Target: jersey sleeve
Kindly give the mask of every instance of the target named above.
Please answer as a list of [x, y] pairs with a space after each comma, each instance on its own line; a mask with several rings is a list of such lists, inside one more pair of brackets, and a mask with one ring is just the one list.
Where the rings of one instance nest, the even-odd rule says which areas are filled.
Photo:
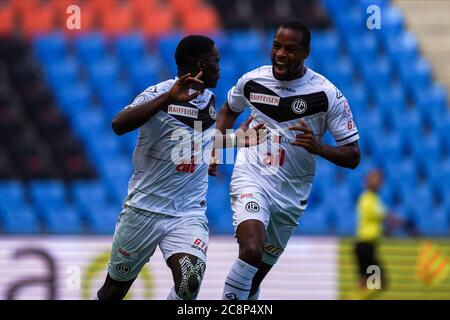
[[244, 94], [244, 86], [248, 78], [246, 73], [245, 75], [240, 78], [236, 84], [236, 85], [231, 88], [228, 93], [227, 99], [228, 105], [229, 105], [231, 110], [237, 113], [241, 112], [248, 106], [248, 102]]
[[136, 96], [132, 103], [128, 104], [124, 109], [127, 109], [135, 107], [141, 105], [150, 101], [154, 99], [162, 94], [166, 92], [171, 88], [166, 85], [162, 84], [158, 84], [150, 87], [143, 91], [143, 92]]
[[326, 119], [327, 127], [330, 132], [335, 139], [336, 145], [341, 146], [355, 141], [359, 139], [359, 134], [353, 118], [353, 115], [347, 100], [338, 89], [335, 87], [328, 91], [327, 94], [329, 105]]

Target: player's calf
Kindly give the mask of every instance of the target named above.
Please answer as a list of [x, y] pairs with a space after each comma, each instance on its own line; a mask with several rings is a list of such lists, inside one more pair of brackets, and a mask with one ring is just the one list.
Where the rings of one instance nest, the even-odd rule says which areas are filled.
[[97, 293], [98, 300], [123, 300], [126, 295], [128, 291], [133, 283], [135, 279], [127, 281], [117, 281], [111, 278], [108, 273], [104, 284]]

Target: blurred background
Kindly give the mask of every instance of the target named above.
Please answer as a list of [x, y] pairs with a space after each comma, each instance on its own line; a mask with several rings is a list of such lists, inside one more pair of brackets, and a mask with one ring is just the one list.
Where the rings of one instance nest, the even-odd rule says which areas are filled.
[[[348, 99], [361, 137], [362, 160], [357, 170], [346, 170], [319, 159], [310, 203], [293, 240], [263, 288], [262, 299], [342, 299], [355, 288], [357, 279], [352, 244], [357, 222], [355, 204], [364, 187], [364, 176], [370, 169], [380, 168], [386, 178], [381, 195], [387, 206], [407, 223], [391, 231], [381, 247], [381, 255], [391, 279], [389, 289], [378, 298], [450, 298], [449, 258], [450, 254], [450, 119], [448, 92], [450, 85], [450, 21], [446, 16], [450, 10], [449, 1], [390, 0], [129, 0], [0, 0], [0, 267], [11, 270], [0, 275], [0, 299], [87, 299], [95, 286], [94, 274], [99, 274], [98, 283], [103, 279], [115, 224], [132, 170], [131, 157], [137, 138], [137, 131], [118, 137], [110, 130], [112, 117], [145, 88], [175, 76], [174, 50], [179, 40], [186, 34], [204, 34], [213, 37], [221, 52], [221, 78], [215, 91], [218, 110], [226, 98], [226, 93], [243, 73], [270, 62], [269, 55], [275, 28], [285, 20], [300, 19], [312, 29], [311, 55], [305, 64], [333, 81]], [[233, 165], [221, 165], [218, 177], [210, 178], [207, 215], [211, 233], [210, 268], [200, 297], [218, 298], [229, 266], [237, 253], [233, 233], [228, 190]], [[158, 255], [150, 265], [136, 298], [165, 298], [170, 287], [170, 275]], [[50, 269], [55, 273], [51, 288], [22, 284], [23, 277], [44, 275]], [[71, 265], [81, 272], [81, 283], [68, 284]], [[20, 259], [28, 254], [36, 259], [47, 257], [44, 264]], [[250, 115], [248, 109], [237, 120], [237, 125]], [[332, 136], [326, 135], [325, 142], [333, 144]]]

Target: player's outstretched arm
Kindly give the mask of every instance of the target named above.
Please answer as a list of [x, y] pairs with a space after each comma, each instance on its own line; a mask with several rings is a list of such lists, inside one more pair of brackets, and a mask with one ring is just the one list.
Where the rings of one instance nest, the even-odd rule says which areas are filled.
[[203, 81], [199, 80], [202, 75], [202, 70], [194, 77], [189, 73], [181, 77], [177, 80], [169, 91], [147, 102], [135, 107], [123, 110], [116, 115], [112, 122], [112, 128], [115, 133], [119, 135], [132, 131], [138, 128], [148, 121], [152, 117], [161, 109], [176, 101], [184, 102], [192, 100], [200, 94], [200, 91], [196, 91], [189, 95], [189, 90], [195, 85], [203, 86]]
[[215, 144], [214, 148], [219, 149], [231, 147], [247, 147], [254, 146], [261, 143], [265, 142], [267, 138], [267, 132], [265, 129], [265, 124], [261, 123], [251, 128], [248, 127], [253, 119], [253, 116], [251, 116], [243, 122], [234, 134], [223, 134], [218, 131], [215, 138]]
[[341, 146], [332, 146], [320, 143], [315, 137], [311, 128], [307, 126], [306, 122], [301, 118], [300, 124], [288, 127], [291, 130], [296, 130], [304, 132], [296, 135], [295, 140], [291, 142], [291, 144], [305, 148], [310, 153], [318, 155], [331, 162], [339, 166], [354, 169], [358, 166], [361, 156], [359, 146], [357, 141]]

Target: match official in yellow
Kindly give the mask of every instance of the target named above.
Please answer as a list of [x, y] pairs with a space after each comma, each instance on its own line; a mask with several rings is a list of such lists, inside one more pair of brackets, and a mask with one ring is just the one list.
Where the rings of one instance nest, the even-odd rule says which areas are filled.
[[356, 241], [355, 246], [355, 252], [359, 270], [359, 287], [357, 292], [353, 298], [358, 299], [368, 299], [374, 293], [380, 290], [368, 290], [367, 283], [368, 278], [372, 273], [367, 270], [371, 266], [378, 266], [381, 273], [381, 289], [386, 289], [386, 280], [385, 271], [381, 265], [377, 255], [377, 247], [384, 233], [384, 225], [385, 219], [389, 219], [393, 225], [398, 225], [401, 220], [389, 213], [386, 208], [378, 193], [383, 183], [383, 176], [380, 170], [372, 170], [367, 174], [365, 182], [366, 184], [366, 189], [360, 196], [357, 202], [357, 213], [358, 217]]

